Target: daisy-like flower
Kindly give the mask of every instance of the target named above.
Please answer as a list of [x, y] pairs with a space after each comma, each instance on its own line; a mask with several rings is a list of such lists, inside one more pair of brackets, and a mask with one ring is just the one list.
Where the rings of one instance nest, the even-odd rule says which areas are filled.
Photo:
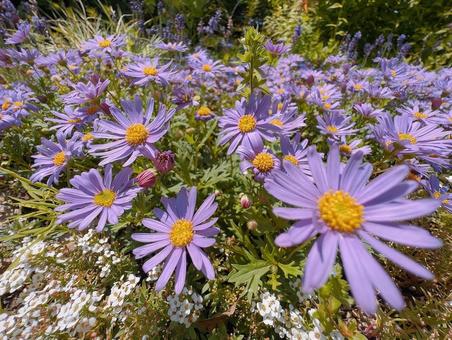
[[147, 244], [132, 250], [137, 259], [142, 258], [153, 252], [158, 252], [143, 264], [143, 270], [146, 274], [156, 266], [165, 261], [162, 272], [154, 287], [159, 291], [164, 288], [172, 275], [175, 271], [175, 291], [177, 295], [182, 291], [185, 284], [187, 265], [187, 252], [190, 257], [195, 268], [199, 270], [209, 279], [214, 279], [215, 275], [214, 269], [206, 254], [202, 249], [212, 246], [215, 242], [214, 236], [218, 234], [219, 229], [214, 226], [218, 218], [211, 218], [217, 207], [217, 203], [214, 203], [215, 195], [210, 195], [195, 213], [196, 207], [197, 191], [195, 187], [188, 189], [182, 188], [175, 198], [161, 198], [166, 211], [155, 208], [154, 212], [158, 219], [143, 219], [143, 225], [156, 232], [148, 233], [135, 233], [131, 235], [133, 239]]
[[143, 105], [138, 95], [135, 99], [130, 101], [126, 100], [121, 101], [122, 107], [126, 113], [122, 113], [115, 105], [110, 107], [111, 114], [115, 121], [99, 120], [97, 124], [97, 131], [91, 134], [96, 138], [112, 139], [115, 141], [104, 144], [91, 145], [90, 151], [93, 155], [102, 157], [104, 159], [98, 164], [103, 165], [117, 161], [127, 159], [123, 166], [127, 166], [133, 163], [138, 156], [142, 155], [150, 158], [154, 158], [158, 151], [154, 145], [159, 140], [165, 135], [169, 127], [169, 122], [175, 113], [175, 109], [167, 110], [165, 106], [160, 104], [156, 117], [153, 120], [154, 103], [153, 99], [149, 100], [145, 112], [143, 112]]
[[307, 139], [301, 140], [301, 136], [298, 132], [291, 141], [288, 136], [281, 136], [281, 151], [283, 155], [283, 161], [288, 161], [294, 165], [299, 167], [307, 176], [311, 177], [310, 169], [308, 164], [307, 155], [307, 149], [308, 141]]
[[54, 209], [59, 212], [66, 212], [58, 216], [57, 222], [62, 223], [69, 222], [68, 227], [83, 230], [87, 228], [98, 218], [96, 229], [97, 232], [101, 232], [104, 228], [107, 222], [111, 224], [117, 224], [119, 218], [124, 212], [132, 207], [132, 201], [142, 188], [136, 186], [133, 178], [131, 178], [132, 170], [129, 168], [123, 168], [113, 179], [112, 174], [112, 166], [110, 164], [104, 168], [104, 178], [95, 168], [74, 177], [69, 181], [73, 188], [64, 188], [55, 196], [66, 203]]
[[21, 122], [15, 115], [5, 112], [0, 112], [0, 132], [12, 126], [20, 125], [22, 123]]
[[195, 119], [197, 120], [201, 120], [206, 121], [211, 119], [215, 117], [215, 116], [214, 112], [207, 106], [203, 105], [196, 110], [195, 115]]
[[353, 106], [354, 110], [363, 116], [369, 118], [374, 118], [383, 113], [383, 109], [375, 109], [371, 104], [367, 103], [358, 103]]
[[274, 44], [271, 40], [267, 40], [267, 41], [264, 45], [265, 49], [272, 55], [275, 56], [279, 56], [288, 52], [289, 52], [290, 48], [289, 46], [284, 45], [284, 43], [278, 43]]
[[187, 45], [182, 42], [169, 42], [167, 43], [161, 42], [157, 44], [156, 43], [155, 47], [162, 50], [167, 51], [173, 51], [180, 52], [184, 52], [188, 50]]
[[75, 89], [62, 97], [65, 104], [72, 105], [83, 105], [80, 111], [89, 115], [102, 111], [102, 102], [101, 98], [106, 89], [110, 82], [108, 79], [101, 81], [98, 76], [94, 76], [85, 84], [80, 82], [71, 86]]
[[436, 115], [437, 113], [426, 108], [421, 108], [420, 104], [419, 103], [415, 103], [412, 105], [406, 105], [396, 110], [401, 114], [404, 115], [411, 115], [415, 121], [416, 120], [417, 120], [427, 124], [431, 123], [435, 121]]
[[10, 44], [14, 45], [19, 44], [23, 42], [28, 38], [31, 27], [32, 26], [28, 23], [23, 23], [19, 24], [17, 31], [12, 34], [5, 40], [5, 44]]
[[448, 192], [448, 186], [442, 186], [437, 176], [430, 176], [427, 181], [423, 179], [422, 184], [427, 191], [428, 191], [432, 198], [440, 201], [442, 206], [447, 210], [452, 213], [452, 193]]
[[238, 148], [237, 152], [241, 158], [240, 168], [242, 172], [247, 172], [245, 171], [251, 168], [253, 172], [255, 180], [262, 181], [274, 171], [280, 167], [280, 161], [271, 151], [264, 147], [263, 143], [261, 142], [256, 145], [252, 145], [246, 142]]
[[166, 86], [170, 80], [174, 72], [170, 69], [171, 61], [163, 65], [159, 65], [159, 58], [155, 57], [157, 58], [149, 59], [142, 62], [138, 62], [127, 65], [125, 70], [123, 72], [124, 75], [133, 79], [133, 84], [138, 85], [145, 85], [150, 82], [154, 82], [162, 86]]
[[82, 156], [83, 143], [80, 141], [81, 133], [75, 133], [70, 140], [66, 140], [66, 135], [61, 132], [57, 132], [57, 143], [44, 138], [41, 139], [41, 145], [37, 147], [39, 154], [32, 156], [35, 160], [33, 167], [38, 169], [29, 179], [33, 182], [41, 181], [48, 176], [47, 185], [57, 184], [61, 173], [66, 167], [68, 163], [72, 158]]
[[48, 118], [48, 120], [56, 124], [49, 129], [56, 130], [65, 134], [66, 136], [71, 135], [74, 130], [80, 131], [85, 124], [89, 121], [91, 117], [94, 118], [94, 116], [87, 116], [70, 106], [64, 106], [64, 114], [56, 111], [52, 111], [52, 114], [57, 118]]
[[83, 43], [81, 48], [83, 52], [105, 53], [109, 53], [125, 44], [125, 37], [122, 35], [109, 35], [105, 37], [100, 35], [96, 35], [95, 37]]
[[369, 146], [365, 145], [361, 146], [363, 142], [361, 139], [355, 139], [350, 142], [347, 142], [347, 137], [345, 136], [341, 136], [339, 144], [339, 150], [342, 154], [347, 155], [351, 155], [357, 152], [361, 152], [364, 155], [370, 154], [372, 150]]
[[257, 147], [262, 143], [263, 139], [271, 141], [275, 139], [274, 134], [279, 131], [279, 127], [273, 125], [268, 122], [268, 115], [271, 105], [271, 96], [263, 96], [253, 93], [248, 101], [244, 98], [236, 102], [235, 107], [224, 111], [224, 115], [219, 120], [219, 124], [221, 128], [219, 144], [222, 145], [231, 142], [227, 152], [229, 154], [233, 153], [243, 141], [247, 141], [253, 146]]
[[279, 128], [280, 129], [279, 134], [287, 135], [291, 135], [302, 127], [307, 125], [304, 123], [305, 119], [305, 114], [298, 115], [298, 111], [296, 105], [287, 101], [281, 102], [274, 101], [271, 110], [272, 114], [269, 118], [269, 123]]
[[193, 74], [202, 78], [214, 78], [218, 75], [224, 73], [225, 69], [225, 68], [221, 63], [220, 61], [215, 61], [207, 57], [203, 58], [201, 58], [198, 62], [192, 63], [193, 70]]
[[321, 132], [327, 135], [334, 140], [338, 140], [341, 136], [350, 135], [356, 132], [357, 130], [353, 128], [354, 124], [351, 120], [351, 117], [348, 117], [338, 112], [329, 112], [322, 115], [317, 116], [318, 127]]
[[417, 182], [406, 180], [409, 170], [405, 165], [395, 167], [369, 182], [373, 167], [367, 163], [362, 163], [362, 153], [353, 154], [347, 164], [341, 164], [338, 147], [333, 145], [329, 153], [327, 163], [323, 163], [320, 156], [312, 146], [308, 152], [308, 159], [313, 178], [313, 182], [298, 168], [289, 162], [284, 162], [284, 171], [275, 171], [266, 181], [264, 186], [269, 193], [278, 199], [295, 207], [294, 208], [278, 207], [273, 210], [276, 215], [283, 218], [297, 221], [288, 231], [281, 234], [274, 240], [279, 247], [290, 247], [298, 245], [319, 234], [309, 253], [304, 271], [303, 286], [304, 293], [310, 293], [324, 284], [331, 273], [339, 249], [346, 276], [357, 304], [367, 313], [375, 313], [377, 306], [376, 291], [392, 306], [397, 309], [401, 309], [405, 306], [402, 296], [392, 280], [382, 267], [366, 249], [367, 244], [398, 265], [415, 274], [426, 279], [433, 279], [433, 274], [406, 256], [400, 253], [375, 237], [410, 246], [425, 248], [436, 248], [441, 246], [442, 242], [431, 235], [426, 230], [401, 222], [430, 214], [438, 208], [441, 203], [433, 199], [409, 200], [404, 198], [417, 188]]

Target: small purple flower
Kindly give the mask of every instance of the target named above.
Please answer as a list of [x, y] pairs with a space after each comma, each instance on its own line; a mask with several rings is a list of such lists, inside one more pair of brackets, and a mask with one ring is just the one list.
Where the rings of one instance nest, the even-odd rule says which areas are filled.
[[131, 179], [132, 170], [129, 168], [124, 168], [113, 178], [111, 165], [107, 165], [104, 169], [104, 178], [95, 168], [74, 177], [69, 181], [74, 188], [64, 188], [55, 196], [66, 203], [54, 209], [59, 212], [70, 211], [59, 215], [57, 223], [62, 223], [69, 222], [68, 227], [83, 230], [87, 228], [98, 218], [96, 229], [97, 232], [101, 232], [104, 228], [107, 222], [111, 224], [117, 224], [119, 218], [124, 212], [132, 207], [132, 201], [141, 189], [134, 185], [134, 179]]
[[430, 214], [439, 207], [440, 202], [432, 199], [410, 200], [404, 198], [417, 188], [417, 182], [406, 180], [409, 170], [407, 166], [397, 166], [368, 182], [372, 172], [372, 165], [362, 162], [362, 153], [353, 154], [347, 164], [341, 164], [338, 146], [332, 146], [325, 165], [313, 146], [308, 150], [308, 160], [314, 180], [309, 179], [301, 170], [288, 162], [284, 162], [284, 170], [276, 171], [267, 179], [264, 186], [271, 195], [296, 208], [277, 207], [272, 210], [279, 217], [296, 221], [294, 225], [275, 239], [275, 243], [281, 247], [290, 247], [299, 245], [319, 234], [308, 255], [304, 271], [303, 292], [309, 293], [323, 285], [327, 280], [332, 270], [339, 249], [346, 276], [357, 304], [367, 313], [374, 313], [377, 308], [376, 292], [377, 292], [392, 306], [397, 309], [402, 309], [405, 304], [402, 296], [394, 283], [382, 267], [366, 249], [367, 245], [410, 272], [426, 279], [433, 279], [433, 274], [406, 256], [400, 253], [375, 237], [406, 245], [424, 248], [437, 248], [443, 245], [441, 241], [433, 237], [426, 230], [401, 222]]
[[102, 81], [97, 77], [92, 77], [89, 82], [85, 84], [81, 82], [71, 86], [75, 89], [62, 97], [65, 104], [72, 105], [83, 105], [83, 107], [79, 110], [89, 115], [91, 115], [102, 111], [101, 98], [106, 89], [110, 82], [108, 79]]
[[279, 56], [284, 54], [290, 51], [290, 47], [285, 45], [283, 44], [285, 43], [278, 43], [274, 44], [271, 40], [267, 40], [267, 41], [264, 45], [265, 49], [272, 55], [275, 56]]
[[283, 162], [288, 161], [294, 165], [299, 167], [308, 177], [311, 177], [310, 169], [308, 165], [307, 154], [308, 139], [301, 140], [301, 135], [298, 133], [293, 137], [291, 141], [288, 136], [281, 135], [281, 151], [283, 155]]
[[239, 102], [237, 100], [234, 108], [224, 110], [224, 115], [219, 118], [219, 124], [221, 128], [219, 144], [222, 145], [231, 142], [227, 152], [229, 154], [233, 153], [243, 141], [248, 141], [250, 145], [257, 147], [262, 144], [263, 139], [273, 141], [274, 139], [274, 133], [280, 131], [279, 127], [274, 126], [268, 122], [268, 115], [271, 105], [271, 96], [262, 96], [256, 93], [252, 93], [248, 102], [244, 97]]
[[180, 85], [182, 86], [175, 87], [173, 90], [173, 94], [174, 98], [173, 98], [172, 102], [177, 105], [177, 110], [179, 110], [191, 105], [196, 106], [198, 105], [198, 102], [194, 99], [195, 95], [194, 90], [189, 87], [185, 85]]
[[354, 154], [358, 152], [361, 152], [364, 156], [370, 154], [372, 150], [371, 149], [370, 147], [366, 145], [362, 145], [363, 141], [360, 139], [355, 139], [350, 142], [347, 142], [347, 137], [343, 135], [340, 139], [340, 143], [338, 143], [339, 147], [339, 151], [343, 154], [349, 156]]
[[253, 172], [256, 181], [262, 181], [271, 174], [275, 170], [279, 169], [280, 165], [280, 160], [274, 155], [272, 151], [264, 147], [262, 141], [256, 145], [252, 145], [247, 142], [238, 147], [237, 152], [241, 158], [240, 168], [242, 172], [247, 172], [245, 171], [251, 168]]
[[140, 62], [129, 64], [123, 72], [124, 75], [133, 79], [133, 84], [138, 85], [145, 85], [150, 82], [154, 82], [165, 87], [169, 82], [174, 72], [170, 69], [171, 61], [163, 65], [159, 65], [159, 58], [154, 58], [151, 60], [147, 60], [143, 62]]
[[291, 135], [302, 127], [306, 126], [305, 121], [305, 114], [298, 115], [298, 110], [296, 105], [288, 101], [280, 102], [274, 101], [272, 105], [271, 114], [272, 115], [268, 118], [268, 122], [273, 125], [280, 129], [277, 133], [284, 135]]
[[29, 179], [33, 182], [41, 181], [46, 177], [50, 176], [47, 181], [47, 185], [57, 184], [61, 173], [66, 167], [69, 161], [75, 157], [80, 157], [82, 154], [83, 143], [80, 141], [81, 133], [75, 133], [70, 140], [66, 140], [66, 135], [60, 132], [56, 134], [57, 143], [44, 138], [41, 139], [41, 145], [37, 147], [39, 154], [32, 156], [35, 159], [33, 167], [38, 169]]
[[88, 121], [92, 120], [91, 117], [94, 118], [94, 116], [87, 116], [70, 106], [64, 106], [64, 114], [56, 111], [52, 111], [52, 114], [57, 118], [49, 118], [47, 120], [57, 124], [49, 128], [52, 130], [56, 130], [65, 134], [66, 136], [71, 135], [74, 130], [79, 131], [83, 128]]
[[198, 120], [206, 121], [211, 119], [215, 117], [215, 115], [213, 111], [207, 106], [206, 105], [202, 105], [196, 110], [195, 115], [195, 119]]
[[156, 43], [155, 47], [162, 50], [167, 51], [184, 52], [188, 50], [188, 47], [182, 42], [171, 42], [165, 43], [161, 42], [157, 44]]
[[358, 103], [353, 106], [354, 110], [363, 116], [369, 118], [374, 118], [383, 113], [384, 111], [381, 109], [374, 109], [372, 105], [369, 103]]
[[419, 103], [415, 103], [412, 105], [406, 105], [396, 110], [400, 113], [400, 114], [412, 116], [414, 120], [417, 120], [427, 124], [434, 122], [436, 119], [437, 112], [429, 110], [428, 108], [422, 108], [420, 104]]
[[28, 23], [23, 23], [19, 24], [17, 31], [15, 32], [11, 35], [5, 40], [5, 44], [12, 44], [14, 45], [23, 43], [27, 38], [28, 38], [31, 27], [32, 26]]
[[103, 165], [117, 161], [127, 159], [123, 166], [127, 166], [133, 163], [140, 154], [152, 159], [156, 154], [157, 150], [154, 144], [164, 136], [168, 130], [169, 126], [169, 122], [175, 113], [175, 109], [166, 110], [165, 106], [160, 104], [157, 115], [153, 120], [154, 104], [154, 99], [148, 101], [146, 110], [143, 113], [143, 105], [138, 95], [134, 100], [130, 101], [126, 100], [121, 101], [125, 114], [114, 106], [110, 107], [111, 114], [116, 122], [105, 120], [98, 120], [97, 130], [92, 134], [96, 138], [112, 139], [115, 141], [104, 144], [91, 145], [90, 151], [93, 155], [103, 157], [103, 160], [98, 164]]
[[132, 250], [137, 260], [151, 253], [157, 253], [143, 264], [143, 270], [145, 274], [164, 261], [163, 271], [156, 283], [155, 290], [160, 291], [165, 287], [174, 271], [175, 273], [175, 291], [177, 295], [182, 291], [185, 284], [187, 265], [187, 255], [189, 255], [195, 268], [201, 271], [209, 280], [214, 279], [215, 275], [214, 269], [207, 255], [202, 249], [210, 247], [215, 244], [215, 236], [221, 231], [213, 225], [219, 220], [211, 217], [217, 208], [217, 203], [214, 203], [215, 195], [210, 195], [195, 213], [197, 195], [197, 191], [195, 187], [188, 189], [182, 188], [175, 198], [161, 198], [166, 211], [156, 208], [154, 212], [158, 219], [143, 219], [143, 225], [155, 232], [148, 233], [132, 233], [132, 239], [147, 244]]
[[357, 130], [353, 128], [354, 124], [351, 120], [351, 118], [337, 112], [329, 112], [322, 115], [317, 116], [318, 125], [317, 126], [321, 132], [336, 140], [342, 136], [354, 134]]
[[125, 36], [121, 35], [109, 35], [105, 37], [97, 34], [94, 38], [87, 41], [83, 43], [81, 48], [83, 52], [106, 53], [111, 53], [111, 52], [125, 44]]
[[448, 186], [442, 186], [437, 176], [430, 176], [427, 181], [423, 179], [422, 184], [431, 196], [433, 198], [441, 202], [442, 207], [443, 207], [451, 213], [452, 213], [452, 193], [448, 193]]

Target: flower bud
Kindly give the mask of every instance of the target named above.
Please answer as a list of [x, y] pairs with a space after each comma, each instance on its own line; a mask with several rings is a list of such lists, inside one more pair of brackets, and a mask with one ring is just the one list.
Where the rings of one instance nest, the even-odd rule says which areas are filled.
[[156, 174], [151, 170], [148, 169], [141, 172], [136, 178], [137, 181], [140, 187], [147, 189], [152, 187], [155, 185], [157, 178]]
[[441, 106], [443, 102], [441, 98], [435, 97], [437, 98], [432, 98], [431, 100], [431, 104], [432, 110], [437, 110]]
[[242, 195], [240, 199], [240, 204], [242, 208], [247, 209], [251, 206], [251, 201], [247, 195], [243, 194]]
[[247, 222], [247, 226], [248, 230], [253, 231], [257, 229], [258, 225], [257, 221], [253, 220], [251, 220]]
[[158, 152], [154, 159], [152, 159], [153, 163], [155, 167], [159, 172], [164, 174], [167, 173], [173, 169], [175, 161], [175, 156], [173, 152], [171, 151], [165, 151], [161, 152]]

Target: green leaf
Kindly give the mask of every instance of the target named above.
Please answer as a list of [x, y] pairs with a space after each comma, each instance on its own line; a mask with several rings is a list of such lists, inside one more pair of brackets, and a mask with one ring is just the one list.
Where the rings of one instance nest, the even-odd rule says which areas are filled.
[[229, 275], [228, 280], [229, 282], [233, 283], [237, 286], [244, 283], [246, 284], [246, 289], [247, 295], [249, 299], [255, 294], [256, 294], [259, 288], [263, 284], [261, 279], [263, 275], [270, 271], [271, 265], [265, 261], [261, 260], [257, 260], [252, 263], [244, 264], [233, 264], [234, 271]]

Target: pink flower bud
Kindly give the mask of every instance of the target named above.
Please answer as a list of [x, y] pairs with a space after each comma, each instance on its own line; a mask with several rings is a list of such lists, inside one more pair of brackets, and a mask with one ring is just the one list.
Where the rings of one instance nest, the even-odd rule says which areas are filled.
[[240, 199], [240, 204], [242, 208], [247, 209], [251, 206], [251, 201], [247, 195], [243, 194]]
[[436, 110], [439, 109], [443, 102], [441, 98], [435, 97], [437, 98], [432, 98], [431, 101], [432, 110]]
[[247, 222], [247, 226], [248, 230], [253, 231], [257, 229], [258, 225], [257, 221], [253, 220], [251, 220]]
[[159, 172], [164, 174], [167, 173], [173, 169], [175, 162], [175, 156], [173, 152], [171, 151], [165, 151], [163, 152], [158, 152], [154, 159], [152, 159], [154, 165]]
[[140, 187], [147, 189], [152, 187], [155, 185], [157, 178], [156, 174], [151, 170], [143, 170], [136, 178], [136, 179]]

